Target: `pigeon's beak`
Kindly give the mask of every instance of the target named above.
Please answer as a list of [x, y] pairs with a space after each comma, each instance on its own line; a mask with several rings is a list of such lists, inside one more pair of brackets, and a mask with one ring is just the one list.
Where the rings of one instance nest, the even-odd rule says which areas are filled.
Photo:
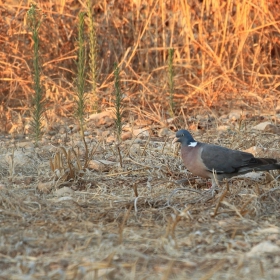
[[175, 137], [172, 142], [172, 145], [174, 145], [174, 143], [180, 142], [179, 141], [178, 142], [179, 138]]

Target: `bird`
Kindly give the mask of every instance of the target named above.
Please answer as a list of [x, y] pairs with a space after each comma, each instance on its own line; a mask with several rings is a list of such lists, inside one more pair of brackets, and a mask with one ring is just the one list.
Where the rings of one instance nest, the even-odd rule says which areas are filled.
[[219, 182], [226, 178], [242, 175], [254, 171], [264, 171], [280, 169], [280, 163], [277, 163], [277, 160], [272, 158], [256, 158], [253, 154], [216, 145], [195, 141], [193, 137], [189, 131], [182, 129], [176, 132], [176, 136], [172, 142], [173, 144], [177, 142], [181, 143], [181, 157], [186, 168], [193, 174], [203, 178], [207, 178], [212, 180], [212, 188], [215, 188]]

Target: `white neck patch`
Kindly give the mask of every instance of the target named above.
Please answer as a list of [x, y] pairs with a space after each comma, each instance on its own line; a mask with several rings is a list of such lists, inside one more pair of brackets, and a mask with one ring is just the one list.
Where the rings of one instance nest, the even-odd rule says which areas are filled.
[[190, 142], [190, 145], [187, 146], [191, 147], [196, 147], [197, 146], [197, 142]]

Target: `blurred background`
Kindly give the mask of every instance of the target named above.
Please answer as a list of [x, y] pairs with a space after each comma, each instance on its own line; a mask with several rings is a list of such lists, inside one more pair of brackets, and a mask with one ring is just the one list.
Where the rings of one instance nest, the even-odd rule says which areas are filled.
[[[280, 5], [278, 1], [260, 0], [237, 0], [229, 1], [207, 0], [202, 1], [184, 0], [164, 1], [160, 0], [88, 1], [63, 0], [57, 1], [36, 1], [38, 13], [43, 18], [39, 30], [39, 47], [41, 71], [41, 79], [46, 109], [44, 115], [46, 123], [64, 122], [73, 115], [75, 104], [75, 82], [77, 75], [77, 56], [78, 16], [80, 12], [86, 12], [85, 22], [86, 46], [86, 85], [85, 90], [89, 100], [86, 109], [87, 114], [92, 114], [91, 99], [92, 81], [88, 73], [89, 65], [89, 30], [88, 3], [91, 11], [96, 35], [96, 78], [97, 110], [100, 112], [112, 106], [113, 80], [114, 62], [120, 66], [120, 81], [123, 98], [125, 115], [127, 119], [143, 117], [159, 122], [172, 116], [169, 109], [170, 90], [168, 80], [168, 50], [174, 48], [173, 65], [174, 89], [174, 114], [178, 116], [184, 115], [209, 114], [221, 115], [235, 109], [257, 112], [268, 112], [276, 113], [279, 109], [280, 69], [279, 65], [280, 47]], [[10, 133], [22, 133], [30, 117], [31, 98], [34, 93], [32, 76], [33, 72], [33, 44], [32, 35], [27, 25], [27, 13], [32, 1], [0, 0], [0, 110], [1, 132]]]

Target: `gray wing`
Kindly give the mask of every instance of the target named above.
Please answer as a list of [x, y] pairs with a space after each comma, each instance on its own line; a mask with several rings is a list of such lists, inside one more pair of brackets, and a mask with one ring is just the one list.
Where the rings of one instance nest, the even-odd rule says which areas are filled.
[[201, 157], [204, 163], [208, 170], [212, 172], [213, 168], [217, 173], [235, 173], [242, 172], [248, 170], [252, 170], [256, 167], [276, 162], [276, 160], [272, 159], [255, 158], [252, 154], [236, 150], [233, 150], [219, 146], [207, 144], [203, 144], [199, 143], [202, 145], [202, 150]]

